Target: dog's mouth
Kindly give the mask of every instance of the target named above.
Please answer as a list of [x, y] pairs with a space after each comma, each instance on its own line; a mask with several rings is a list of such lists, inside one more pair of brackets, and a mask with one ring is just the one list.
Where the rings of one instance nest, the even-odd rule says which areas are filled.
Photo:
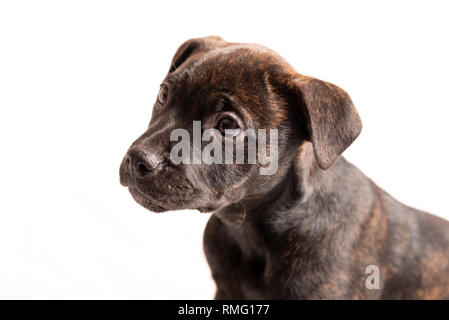
[[163, 206], [160, 202], [154, 198], [147, 195], [140, 191], [135, 187], [130, 186], [128, 189], [134, 200], [139, 204], [145, 208], [149, 210], [157, 213], [167, 211], [168, 209]]
[[196, 205], [197, 201], [200, 197], [200, 192], [192, 187], [186, 188], [186, 186], [180, 185], [174, 185], [167, 189], [162, 185], [156, 185], [139, 183], [135, 183], [128, 186], [129, 191], [136, 202], [145, 208], [156, 213], [172, 210], [193, 209], [197, 209]]

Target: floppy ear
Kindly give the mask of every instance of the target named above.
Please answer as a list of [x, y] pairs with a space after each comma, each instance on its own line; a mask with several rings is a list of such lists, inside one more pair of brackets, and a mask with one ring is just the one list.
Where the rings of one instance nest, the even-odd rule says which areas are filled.
[[210, 37], [196, 38], [188, 40], [181, 45], [176, 52], [172, 60], [171, 67], [170, 65], [169, 73], [174, 72], [178, 68], [191, 57], [197, 54], [204, 53], [214, 48], [225, 46], [226, 42], [220, 37], [216, 36], [208, 36]]
[[360, 134], [362, 127], [362, 122], [348, 94], [342, 89], [332, 84], [313, 78], [297, 74], [288, 80], [289, 90], [293, 95], [304, 114], [309, 138], [313, 145], [315, 156], [321, 169], [328, 169], [336, 159]]

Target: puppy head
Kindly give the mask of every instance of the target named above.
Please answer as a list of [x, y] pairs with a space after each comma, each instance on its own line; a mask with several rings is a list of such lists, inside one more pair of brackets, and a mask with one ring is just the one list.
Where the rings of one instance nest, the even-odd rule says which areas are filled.
[[[260, 196], [266, 193], [282, 180], [292, 164], [293, 154], [304, 141], [312, 142], [317, 163], [321, 169], [328, 169], [335, 160], [357, 137], [361, 129], [361, 121], [348, 95], [341, 89], [331, 84], [298, 74], [291, 66], [276, 53], [260, 45], [232, 43], [227, 42], [216, 36], [188, 40], [177, 50], [166, 77], [162, 82], [148, 129], [132, 144], [123, 160], [120, 170], [121, 183], [127, 187], [136, 201], [148, 209], [157, 212], [180, 209], [196, 209], [207, 212], [227, 207], [246, 198]], [[183, 162], [173, 160], [179, 149], [179, 140], [172, 139], [182, 137], [180, 130], [187, 134], [188, 148], [181, 148]], [[201, 161], [212, 141], [214, 148], [210, 155], [216, 156], [222, 150], [222, 162]], [[256, 133], [257, 143], [256, 158], [254, 162], [249, 161], [251, 151], [250, 132]], [[275, 170], [267, 175], [261, 174], [261, 169], [267, 166], [267, 154], [276, 161]], [[244, 155], [244, 162], [235, 161], [239, 153]], [[259, 140], [259, 132], [266, 133], [265, 140]], [[266, 154], [261, 154], [260, 145], [265, 146]], [[226, 156], [233, 161], [225, 161]]]

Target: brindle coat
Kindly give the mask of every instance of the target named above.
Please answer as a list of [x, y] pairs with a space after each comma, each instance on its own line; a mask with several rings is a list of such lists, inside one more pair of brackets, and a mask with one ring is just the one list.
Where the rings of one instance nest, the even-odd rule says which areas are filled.
[[[217, 285], [216, 299], [434, 299], [449, 298], [449, 222], [432, 215], [403, 205], [383, 191], [340, 155], [358, 136], [362, 127], [360, 119], [347, 93], [336, 86], [298, 73], [276, 53], [260, 45], [228, 43], [217, 36], [187, 40], [176, 52], [156, 103], [148, 130], [130, 147], [120, 169], [121, 183], [128, 187], [136, 201], [150, 210], [158, 212], [181, 209], [197, 209], [203, 212], [213, 212], [204, 235], [205, 252]], [[175, 142], [170, 142], [170, 132], [177, 127], [191, 130], [193, 120], [202, 120], [202, 129], [214, 128], [223, 114], [231, 116], [242, 129], [275, 128], [279, 130], [279, 165], [275, 176], [260, 176], [258, 169], [260, 164], [206, 165], [174, 165], [169, 158], [170, 149]], [[373, 264], [380, 268], [380, 289], [367, 289], [365, 268]]]

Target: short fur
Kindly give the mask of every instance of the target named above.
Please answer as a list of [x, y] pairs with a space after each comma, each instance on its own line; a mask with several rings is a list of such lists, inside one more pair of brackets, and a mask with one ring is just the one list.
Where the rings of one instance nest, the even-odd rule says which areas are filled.
[[[163, 84], [169, 90], [166, 103], [156, 102], [149, 128], [129, 149], [120, 168], [121, 181], [129, 190], [138, 203], [152, 211], [192, 209], [213, 213], [204, 233], [204, 249], [217, 285], [216, 299], [449, 299], [449, 222], [432, 215], [403, 205], [382, 190], [340, 155], [358, 136], [362, 127], [360, 119], [347, 93], [335, 85], [299, 74], [275, 52], [260, 45], [227, 42], [218, 37], [190, 39], [178, 48]], [[203, 129], [214, 127], [222, 112], [234, 113], [245, 128], [277, 128], [279, 132], [279, 165], [275, 176], [260, 176], [258, 169], [261, 164], [223, 165], [173, 165], [168, 156], [173, 143], [169, 141], [170, 132], [176, 128], [192, 129], [192, 120], [202, 120]], [[365, 270], [370, 264], [380, 267], [380, 289], [367, 289]]]

